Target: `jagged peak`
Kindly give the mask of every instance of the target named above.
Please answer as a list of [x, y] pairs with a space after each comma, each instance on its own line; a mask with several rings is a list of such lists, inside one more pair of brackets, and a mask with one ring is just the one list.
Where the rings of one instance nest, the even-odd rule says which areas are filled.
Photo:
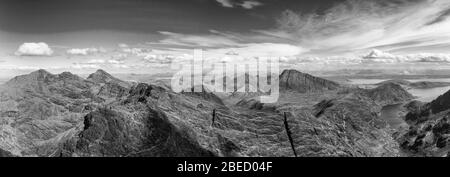
[[27, 75], [31, 75], [42, 76], [53, 75], [53, 74], [49, 72], [44, 69], [41, 69], [37, 70], [33, 72], [32, 72], [29, 74]]
[[313, 76], [309, 74], [303, 73], [299, 71], [291, 69], [287, 69], [289, 70], [284, 70], [280, 76], [280, 86], [287, 89], [292, 89], [297, 90], [301, 92], [305, 92], [323, 90], [333, 90], [338, 88], [339, 84], [322, 78]]
[[65, 71], [67, 72], [63, 72], [57, 75], [60, 76], [58, 77], [65, 79], [71, 79], [84, 80], [84, 79], [75, 74]]
[[289, 75], [287, 76], [292, 75], [308, 75], [310, 74], [303, 73], [297, 70], [291, 69], [287, 69], [283, 71], [280, 76], [284, 76]]
[[105, 76], [113, 77], [112, 76], [112, 75], [105, 71], [101, 69], [98, 69], [97, 71], [91, 74], [90, 74], [88, 78], [90, 78], [96, 75]]
[[114, 77], [110, 74], [107, 72], [101, 69], [99, 69], [94, 73], [90, 74], [88, 77], [88, 79], [99, 82], [108, 82], [112, 80], [118, 80], [118, 79]]

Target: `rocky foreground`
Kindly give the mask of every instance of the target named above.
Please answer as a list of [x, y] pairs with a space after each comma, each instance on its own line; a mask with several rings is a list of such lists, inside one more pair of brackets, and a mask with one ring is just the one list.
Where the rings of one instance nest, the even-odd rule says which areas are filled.
[[412, 156], [425, 156], [446, 157], [450, 157], [450, 91], [427, 104], [419, 103], [414, 103], [415, 109], [410, 109], [410, 112], [406, 115], [405, 119], [411, 127], [406, 131], [399, 137], [399, 142], [403, 150]]
[[292, 70], [286, 71], [279, 77], [282, 89], [278, 103], [269, 105], [258, 102], [257, 95], [233, 94], [220, 96], [207, 91], [199, 93], [174, 93], [168, 87], [142, 83], [131, 83], [119, 80], [101, 69], [85, 79], [67, 72], [59, 74], [51, 74], [43, 69], [29, 74], [16, 77], [0, 87], [0, 156], [43, 156], [50, 157], [61, 156], [65, 157], [90, 156], [234, 156], [295, 156], [283, 122], [286, 117], [294, 148], [298, 156], [399, 156], [399, 145], [391, 136], [393, 132], [386, 122], [378, 118], [382, 105], [410, 101], [413, 97], [401, 87], [395, 84], [382, 85], [371, 90], [346, 88], [336, 83]]

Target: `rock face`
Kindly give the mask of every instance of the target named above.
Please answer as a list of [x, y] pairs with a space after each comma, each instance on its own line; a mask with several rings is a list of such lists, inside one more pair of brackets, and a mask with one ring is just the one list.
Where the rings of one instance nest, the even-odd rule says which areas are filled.
[[445, 111], [450, 110], [450, 91], [439, 97], [435, 100], [430, 103], [425, 104], [421, 106], [417, 109], [411, 111], [406, 115], [405, 120], [413, 124], [421, 123], [422, 122], [428, 120], [428, 117]]
[[349, 151], [350, 156], [398, 156], [399, 152], [398, 153], [399, 148], [395, 140], [391, 136], [392, 132], [388, 127], [387, 123], [378, 117], [382, 107], [369, 97], [364, 97], [357, 93], [349, 93], [335, 99], [323, 101], [315, 106], [314, 111], [315, 116], [320, 119], [326, 119], [336, 126], [339, 133], [339, 138], [337, 141], [342, 143], [342, 148], [347, 147]]
[[191, 139], [187, 134], [170, 123], [164, 113], [150, 109], [148, 110], [148, 114], [133, 120], [138, 122], [132, 122], [120, 113], [110, 110], [106, 108], [102, 108], [85, 116], [84, 121], [84, 128], [75, 138], [70, 140], [64, 144], [62, 152], [63, 156], [160, 156], [169, 157], [186, 156], [190, 157], [205, 156], [215, 156], [212, 152], [204, 149], [197, 143], [195, 139]]
[[10, 152], [0, 149], [0, 157], [13, 157], [13, 156]]
[[301, 93], [312, 92], [328, 90], [335, 90], [339, 88], [340, 87], [337, 83], [324, 79], [320, 78], [294, 70], [287, 70], [283, 71], [279, 78], [280, 88], [289, 89], [297, 91]]
[[108, 82], [98, 83], [85, 79], [73, 74], [66, 72], [59, 74], [52, 74], [44, 70], [39, 70], [26, 75], [18, 76], [10, 80], [0, 87], [0, 131], [3, 136], [3, 140], [0, 144], [0, 148], [19, 156], [25, 156], [48, 155], [51, 148], [40, 148], [61, 140], [67, 137], [80, 122], [85, 114], [96, 109], [101, 105], [109, 101], [120, 99], [121, 94], [108, 91], [118, 89], [125, 93], [128, 88], [119, 86], [112, 88], [113, 83]]
[[398, 140], [404, 151], [416, 156], [448, 156], [450, 149], [450, 100], [450, 91], [449, 91], [430, 103], [417, 107], [417, 109], [411, 111], [406, 115], [405, 119], [410, 126], [410, 129], [403, 134]]

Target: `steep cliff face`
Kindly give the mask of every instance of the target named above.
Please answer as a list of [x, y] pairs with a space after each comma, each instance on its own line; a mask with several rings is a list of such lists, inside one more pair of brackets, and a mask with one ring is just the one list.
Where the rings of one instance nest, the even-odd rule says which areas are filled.
[[337, 83], [324, 79], [320, 78], [294, 70], [287, 70], [283, 71], [279, 78], [280, 88], [294, 90], [300, 92], [300, 93], [313, 92], [328, 90], [335, 90], [339, 88], [340, 87]]
[[431, 102], [417, 107], [414, 111], [413, 109], [406, 115], [405, 119], [410, 126], [410, 129], [405, 132], [398, 140], [404, 151], [414, 156], [437, 156], [441, 157], [446, 156], [448, 157], [450, 152], [450, 100], [450, 91]]

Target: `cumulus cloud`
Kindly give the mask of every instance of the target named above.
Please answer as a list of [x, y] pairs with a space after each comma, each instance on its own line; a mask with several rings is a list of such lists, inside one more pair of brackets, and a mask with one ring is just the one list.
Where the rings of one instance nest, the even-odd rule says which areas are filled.
[[19, 47], [15, 53], [15, 55], [20, 56], [50, 56], [54, 53], [52, 49], [47, 44], [43, 42], [38, 42], [40, 43], [24, 43]]
[[70, 49], [66, 51], [68, 54], [73, 55], [82, 55], [84, 56], [92, 54], [101, 53], [105, 53], [106, 51], [106, 49], [102, 48], [73, 48], [75, 49]]

